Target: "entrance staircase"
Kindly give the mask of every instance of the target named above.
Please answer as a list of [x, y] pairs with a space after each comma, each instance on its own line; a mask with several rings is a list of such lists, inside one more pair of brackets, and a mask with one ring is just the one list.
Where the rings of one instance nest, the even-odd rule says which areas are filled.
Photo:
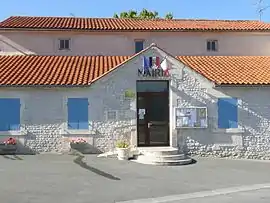
[[176, 148], [170, 147], [148, 147], [144, 148], [137, 148], [139, 154], [135, 156], [135, 160], [133, 161], [144, 164], [161, 165], [167, 166], [176, 165], [184, 165], [192, 163], [192, 159], [185, 155], [181, 153], [178, 152], [180, 151]]

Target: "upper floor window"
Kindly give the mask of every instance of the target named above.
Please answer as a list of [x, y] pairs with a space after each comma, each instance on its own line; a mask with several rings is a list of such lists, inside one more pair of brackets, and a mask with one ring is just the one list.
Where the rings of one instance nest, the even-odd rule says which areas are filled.
[[218, 40], [207, 40], [207, 45], [206, 43], [207, 47], [207, 51], [218, 51]]
[[71, 42], [70, 44], [71, 40], [69, 39], [59, 39], [59, 50], [70, 50], [70, 48]]
[[135, 40], [135, 53], [137, 53], [143, 50], [144, 48], [144, 41], [142, 40]]

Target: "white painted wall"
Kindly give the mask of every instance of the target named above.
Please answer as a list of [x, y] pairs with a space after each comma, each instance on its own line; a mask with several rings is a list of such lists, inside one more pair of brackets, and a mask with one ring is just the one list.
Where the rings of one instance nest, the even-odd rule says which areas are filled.
[[[141, 58], [137, 57], [113, 72], [104, 77], [88, 88], [20, 88], [14, 89], [2, 88], [0, 91], [0, 97], [20, 97], [22, 102], [21, 117], [22, 131], [20, 137], [22, 143], [28, 147], [35, 151], [62, 151], [68, 149], [68, 144], [63, 137], [83, 136], [87, 138], [89, 143], [95, 147], [103, 151], [107, 151], [114, 148], [115, 141], [121, 138], [128, 139], [131, 143], [136, 145], [136, 117], [135, 100], [131, 101], [124, 98], [124, 93], [127, 88], [136, 91], [136, 80], [143, 78], [138, 78], [137, 69], [141, 64]], [[252, 88], [214, 89], [210, 82], [188, 68], [183, 68], [183, 64], [170, 57], [167, 59], [173, 63], [171, 72], [170, 93], [170, 116], [171, 120], [170, 125], [170, 140], [171, 146], [179, 146], [181, 150], [186, 150], [191, 153], [212, 155], [257, 158], [266, 158], [270, 159], [270, 129], [269, 131], [270, 117], [268, 112], [269, 106], [268, 102], [270, 99], [269, 92], [269, 88], [258, 89]], [[174, 109], [179, 98], [181, 107], [194, 106], [207, 106], [208, 110], [208, 129], [182, 129], [176, 130], [174, 127]], [[71, 131], [67, 130], [67, 97], [87, 97], [89, 100], [89, 124], [92, 128], [88, 131]], [[232, 97], [239, 97], [239, 121], [240, 125], [238, 130], [232, 131], [217, 129], [217, 99], [220, 97]], [[118, 110], [118, 117], [117, 121], [107, 121], [105, 112], [108, 110]], [[165, 53], [152, 49], [143, 54], [164, 57]]]
[[[149, 46], [151, 43], [155, 43], [160, 47], [173, 55], [266, 55], [270, 55], [270, 33], [257, 33], [251, 32], [247, 33], [243, 32], [235, 33], [237, 32], [150, 32], [109, 32], [70, 32], [66, 31], [61, 32], [57, 31], [47, 32], [44, 31], [40, 32], [33, 31], [29, 32], [21, 31], [0, 31], [0, 54], [11, 54], [34, 53], [40, 55], [133, 55], [135, 50], [134, 45], [134, 39], [141, 39], [145, 40], [145, 47]], [[58, 51], [58, 38], [71, 38], [71, 51]], [[218, 52], [206, 52], [206, 39], [217, 39], [219, 42], [219, 48]]]

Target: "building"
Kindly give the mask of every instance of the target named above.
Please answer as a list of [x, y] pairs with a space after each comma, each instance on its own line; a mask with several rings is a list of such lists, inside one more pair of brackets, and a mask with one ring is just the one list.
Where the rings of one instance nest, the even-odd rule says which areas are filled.
[[[0, 132], [4, 136], [16, 136], [22, 145], [21, 150], [29, 149], [36, 152], [51, 151], [65, 151], [70, 148], [66, 139], [79, 136], [86, 138], [95, 151], [108, 151], [113, 149], [118, 139], [127, 139], [132, 145], [142, 147], [154, 146], [177, 147], [183, 152], [195, 154], [270, 159], [270, 139], [268, 106], [270, 77], [270, 58], [267, 47], [270, 24], [253, 21], [190, 21], [172, 20], [145, 21], [110, 19], [89, 19], [43, 18], [19, 17], [12, 17], [0, 23], [1, 47], [3, 54], [0, 58], [0, 101], [1, 105]], [[179, 56], [175, 48], [178, 43], [175, 36], [166, 39], [166, 34], [186, 36], [182, 41], [190, 39], [192, 35], [197, 35], [198, 49], [185, 46], [190, 50]], [[135, 36], [136, 32], [147, 37], [147, 43], [151, 40], [151, 36], [161, 35], [152, 39], [158, 43], [147, 46], [137, 43], [140, 37], [125, 38], [129, 35]], [[87, 48], [87, 34], [93, 46]], [[176, 45], [166, 47], [164, 40]], [[76, 50], [59, 50], [61, 48], [72, 48]], [[113, 54], [112, 44], [118, 55]], [[230, 52], [228, 44], [234, 45]], [[59, 37], [61, 34], [74, 37]], [[256, 56], [256, 51], [265, 56]], [[206, 36], [212, 36], [210, 42]], [[121, 40], [127, 40], [122, 45]], [[53, 23], [48, 20], [55, 19]], [[173, 54], [169, 53], [170, 47]], [[139, 53], [134, 54], [132, 50]], [[133, 32], [128, 32], [131, 28]]]
[[173, 20], [139, 20], [102, 18], [40, 17], [33, 17], [15, 16], [4, 20], [0, 25], [0, 53], [5, 54], [26, 54], [49, 55], [85, 55], [90, 56], [94, 55], [115, 56], [130, 56], [154, 43], [167, 52], [175, 56], [192, 55], [192, 56], [205, 55], [213, 56], [217, 55], [230, 56], [247, 56], [251, 55], [258, 56], [264, 55], [266, 56], [270, 55], [269, 32], [269, 24], [257, 21], [249, 21], [241, 20], [237, 21], [219, 20], [183, 20], [179, 19]]

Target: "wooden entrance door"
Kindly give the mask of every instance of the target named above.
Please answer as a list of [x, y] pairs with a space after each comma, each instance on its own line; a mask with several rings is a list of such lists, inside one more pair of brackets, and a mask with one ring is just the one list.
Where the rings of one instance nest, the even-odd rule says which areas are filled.
[[[137, 92], [137, 130], [138, 146], [170, 146], [169, 139], [169, 100], [168, 81], [158, 81], [166, 84], [162, 84], [167, 87], [160, 89], [156, 87], [153, 89], [156, 90], [146, 91]], [[152, 82], [157, 82], [155, 81], [143, 81], [144, 85], [156, 85], [154, 84], [149, 84]]]

